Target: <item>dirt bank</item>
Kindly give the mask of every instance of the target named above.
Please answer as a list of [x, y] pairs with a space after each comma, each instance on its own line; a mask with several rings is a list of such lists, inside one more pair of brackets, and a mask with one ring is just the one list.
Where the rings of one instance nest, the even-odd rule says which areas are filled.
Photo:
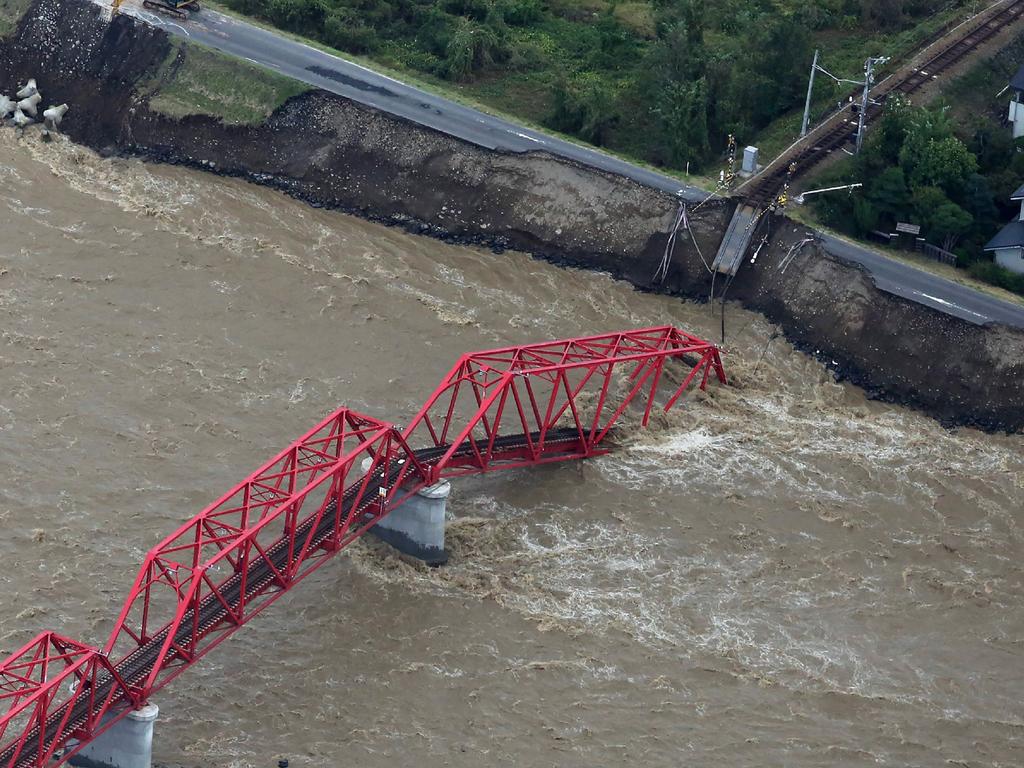
[[[318, 206], [335, 208], [451, 241], [524, 250], [559, 263], [606, 270], [643, 288], [696, 297], [707, 296], [711, 276], [691, 242], [681, 242], [666, 281], [656, 286], [651, 283], [678, 207], [674, 198], [633, 182], [540, 153], [513, 155], [485, 150], [321, 91], [311, 91], [289, 99], [260, 125], [227, 124], [207, 114], [174, 119], [152, 109], [149, 101], [186, 61], [190, 49], [172, 46], [165, 34], [124, 16], [105, 24], [97, 6], [75, 0], [36, 0], [11, 37], [0, 45], [0, 89], [7, 92], [30, 75], [39, 79], [48, 102], [66, 101], [73, 108], [64, 127], [73, 139], [101, 151], [139, 155], [164, 162], [187, 164], [278, 188]], [[879, 291], [863, 271], [816, 250], [807, 248], [782, 280], [773, 269], [789, 250], [783, 235], [753, 270], [745, 270], [729, 293], [777, 319], [788, 336], [879, 397], [916, 405], [946, 422], [1010, 430], [1024, 429], [1024, 389], [1021, 385], [1024, 332], [1006, 328], [979, 328]], [[709, 203], [691, 219], [697, 243], [705, 257], [713, 256], [731, 210], [727, 203]]]
[[872, 397], [919, 407], [949, 425], [972, 423], [993, 429], [1021, 430], [1024, 400], [1024, 331], [1000, 325], [977, 326], [877, 289], [866, 269], [836, 258], [815, 242], [800, 245], [809, 235], [807, 228], [780, 218], [774, 223], [772, 243], [753, 265], [743, 268], [730, 291], [748, 307], [760, 310], [784, 328], [789, 339], [827, 364], [838, 376], [862, 386]]

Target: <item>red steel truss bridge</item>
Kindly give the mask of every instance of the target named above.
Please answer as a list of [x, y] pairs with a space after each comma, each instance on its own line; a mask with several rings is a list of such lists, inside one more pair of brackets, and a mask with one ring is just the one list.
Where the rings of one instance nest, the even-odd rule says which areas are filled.
[[456, 364], [405, 429], [343, 407], [336, 411], [153, 548], [145, 558], [107, 644], [98, 648], [46, 631], [0, 663], [0, 768], [46, 768], [58, 765], [162, 688], [416, 492], [445, 478], [606, 454], [609, 434], [628, 408], [646, 426], [660, 390], [672, 387], [662, 406], [666, 411], [691, 387], [705, 388], [710, 375], [727, 382], [717, 347], [671, 326], [658, 327], [466, 354]]

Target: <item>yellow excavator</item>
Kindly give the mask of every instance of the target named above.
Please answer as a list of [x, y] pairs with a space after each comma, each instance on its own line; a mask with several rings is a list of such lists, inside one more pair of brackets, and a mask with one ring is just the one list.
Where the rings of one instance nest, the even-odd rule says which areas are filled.
[[[187, 20], [191, 13], [197, 13], [201, 10], [198, 0], [143, 0], [142, 7], [183, 20]], [[124, 0], [112, 0], [111, 7], [112, 15], [117, 15]]]

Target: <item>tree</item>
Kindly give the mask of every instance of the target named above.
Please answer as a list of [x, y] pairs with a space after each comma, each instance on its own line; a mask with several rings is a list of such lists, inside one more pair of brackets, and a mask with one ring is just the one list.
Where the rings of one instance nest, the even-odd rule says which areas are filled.
[[968, 178], [964, 191], [964, 208], [971, 214], [977, 225], [988, 227], [994, 224], [998, 219], [998, 211], [995, 205], [993, 195], [985, 176], [975, 173]]
[[858, 196], [853, 199], [853, 221], [860, 235], [865, 235], [877, 229], [879, 222], [879, 217], [877, 209], [873, 206], [871, 202], [862, 196]]
[[354, 11], [348, 8], [332, 9], [325, 19], [323, 35], [325, 42], [334, 47], [343, 50], [361, 54], [371, 52], [377, 48], [379, 42], [374, 29], [363, 24]]
[[606, 81], [591, 74], [584, 74], [571, 79], [561, 79], [556, 85], [554, 91], [554, 108], [547, 122], [552, 128], [577, 135], [597, 145], [603, 145], [619, 118], [617, 95]]
[[475, 72], [505, 58], [508, 53], [497, 30], [489, 24], [482, 24], [466, 19], [461, 19], [457, 25], [445, 48], [445, 76], [453, 80], [466, 80]]
[[899, 162], [902, 167], [911, 187], [926, 186], [937, 186], [949, 192], [963, 185], [967, 177], [977, 171], [977, 161], [963, 142], [954, 136], [948, 120], [943, 113], [920, 109], [912, 112], [902, 146], [899, 152]]
[[861, 157], [876, 159], [880, 167], [889, 167], [897, 164], [911, 122], [912, 107], [907, 100], [898, 96], [894, 96], [886, 101], [885, 110], [877, 128], [870, 132]]
[[661, 25], [660, 32], [663, 36], [653, 47], [647, 58], [645, 67], [637, 82], [641, 102], [647, 104], [653, 132], [648, 140], [650, 156], [658, 162], [680, 167], [688, 161], [700, 161], [708, 153], [708, 99], [707, 82], [704, 76], [706, 55], [703, 45], [703, 33], [700, 27], [695, 31], [681, 20], [669, 26]]
[[668, 152], [668, 164], [682, 169], [689, 162], [698, 161], [709, 152], [706, 81], [702, 78], [692, 83], [673, 82], [665, 86], [655, 110], [660, 120]]
[[944, 250], [952, 250], [958, 238], [967, 231], [973, 222], [971, 215], [947, 197], [942, 189], [932, 186], [915, 188], [913, 198], [913, 205], [924, 232], [929, 239], [941, 242]]
[[861, 17], [864, 21], [876, 27], [891, 28], [900, 24], [903, 20], [905, 0], [860, 0]]
[[885, 220], [896, 221], [903, 217], [907, 211], [910, 201], [910, 194], [902, 168], [897, 166], [887, 168], [870, 183], [866, 195]]
[[918, 152], [920, 146], [907, 141], [901, 154], [901, 160], [907, 154], [904, 166], [909, 166], [911, 182], [915, 186], [920, 184], [939, 186], [948, 191], [963, 185], [967, 177], [977, 171], [977, 160], [959, 139], [953, 136], [928, 140]]
[[941, 239], [943, 249], [950, 251], [955, 247], [958, 239], [969, 229], [973, 222], [972, 216], [952, 201], [948, 201], [932, 212], [929, 224], [929, 232], [932, 237]]

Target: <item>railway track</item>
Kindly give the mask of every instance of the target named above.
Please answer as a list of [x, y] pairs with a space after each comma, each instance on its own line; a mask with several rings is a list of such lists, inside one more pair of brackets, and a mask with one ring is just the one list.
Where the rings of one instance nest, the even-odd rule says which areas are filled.
[[[230, 620], [231, 613], [224, 602], [236, 609], [242, 602], [244, 585], [246, 600], [252, 600], [274, 586], [274, 570], [287, 570], [289, 557], [294, 556], [287, 535], [270, 547], [265, 558], [257, 559], [244, 574], [238, 571], [217, 594], [211, 594], [194, 610], [190, 610], [182, 622], [172, 644], [184, 646], [196, 626], [203, 635], [224, 622]], [[378, 488], [392, 486], [397, 480], [401, 467], [393, 466], [387, 477], [379, 469], [364, 490], [362, 480], [354, 482], [336, 499], [330, 502], [314, 531], [315, 513], [298, 526], [299, 537], [303, 538], [312, 531], [313, 548], [319, 546], [333, 533], [336, 506], [340, 501], [344, 519], [350, 519], [352, 530], [369, 529], [379, 518], [368, 509], [376, 502]], [[128, 685], [141, 685], [153, 670], [169, 660], [159, 658], [169, 630], [159, 632], [116, 665], [118, 676]], [[90, 698], [80, 697], [72, 704], [55, 710], [46, 722], [43, 743], [48, 743], [61, 731], [68, 734], [88, 721]], [[40, 738], [39, 730], [28, 733], [24, 749], [17, 755], [17, 742], [0, 752], [0, 767], [29, 768], [34, 765]], [[548, 447], [564, 444], [568, 447], [580, 441], [576, 428], [560, 428], [546, 433], [545, 442]], [[539, 433], [533, 432], [528, 442], [526, 435], [520, 434], [495, 438], [494, 447], [513, 451], [539, 439]], [[418, 461], [428, 466], [439, 461], [451, 445], [415, 450]], [[97, 680], [94, 699], [103, 702], [116, 686], [115, 680], [108, 676]], [[468, 439], [454, 455], [464, 457], [474, 455], [474, 446]], [[477, 451], [487, 450], [487, 440], [475, 441]], [[357, 497], [363, 500], [359, 507], [352, 508]]]
[[[811, 169], [833, 152], [843, 147], [856, 131], [856, 122], [849, 108], [845, 108], [809, 134], [806, 139], [795, 144], [777, 158], [763, 171], [738, 189], [739, 194], [751, 204], [759, 208], [769, 207], [777, 201], [787, 182]], [[892, 74], [873, 89], [865, 118], [866, 125], [877, 118], [884, 108], [884, 100], [893, 94], [911, 95], [958, 63], [979, 46], [990, 39], [1007, 26], [1020, 20], [1024, 13], [1024, 0], [1009, 0], [1003, 8], [948, 43], [918, 67]], [[929, 45], [935, 45], [949, 30], [936, 34]]]

